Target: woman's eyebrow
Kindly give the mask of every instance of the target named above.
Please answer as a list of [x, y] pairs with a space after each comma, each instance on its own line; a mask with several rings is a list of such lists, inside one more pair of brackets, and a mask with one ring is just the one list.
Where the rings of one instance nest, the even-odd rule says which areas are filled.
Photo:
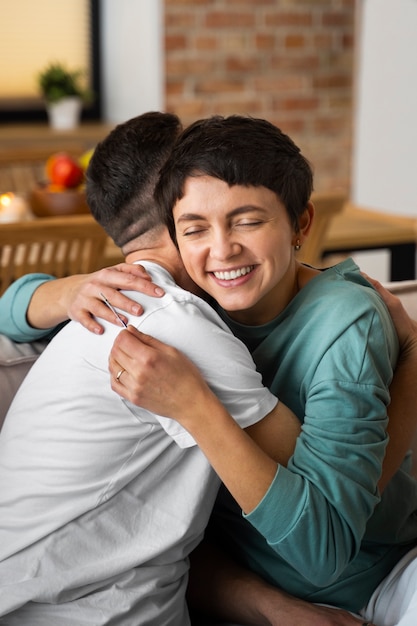
[[193, 221], [198, 220], [202, 220], [207, 219], [202, 216], [197, 214], [191, 213], [184, 213], [178, 217], [177, 222]]
[[[226, 213], [225, 216], [227, 218], [234, 217], [238, 215], [256, 211], [256, 212], [260, 212], [265, 213], [265, 208], [253, 205], [243, 205], [232, 210]], [[198, 220], [204, 220], [208, 219], [205, 216], [194, 213], [184, 213], [179, 216], [177, 220], [178, 224], [180, 222]]]

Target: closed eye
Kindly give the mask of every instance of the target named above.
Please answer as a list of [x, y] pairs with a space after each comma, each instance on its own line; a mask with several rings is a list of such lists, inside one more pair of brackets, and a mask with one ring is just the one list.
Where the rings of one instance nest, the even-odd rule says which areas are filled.
[[233, 225], [235, 226], [232, 227], [237, 228], [247, 228], [259, 226], [263, 224], [265, 222], [263, 221], [249, 221], [251, 222], [246, 221], [244, 222], [239, 222]]

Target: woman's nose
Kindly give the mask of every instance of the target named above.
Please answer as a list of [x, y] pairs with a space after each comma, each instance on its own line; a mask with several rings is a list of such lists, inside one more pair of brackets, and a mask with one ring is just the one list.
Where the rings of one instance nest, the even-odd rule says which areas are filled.
[[214, 235], [211, 245], [210, 255], [218, 260], [222, 260], [227, 259], [239, 253], [241, 249], [240, 244], [234, 239], [230, 233], [222, 233]]

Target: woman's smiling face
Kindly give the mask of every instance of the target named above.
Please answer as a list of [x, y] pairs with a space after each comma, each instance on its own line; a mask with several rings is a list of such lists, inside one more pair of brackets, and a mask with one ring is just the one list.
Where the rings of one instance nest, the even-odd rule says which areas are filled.
[[274, 192], [264, 187], [245, 186], [239, 185], [230, 186], [220, 179], [205, 175], [190, 177], [186, 180], [183, 197], [175, 203], [173, 213], [178, 243], [183, 262], [191, 278], [226, 310], [232, 318], [242, 323], [257, 325], [271, 320], [283, 310], [296, 292], [296, 263], [294, 257], [294, 247], [297, 237], [286, 210]]

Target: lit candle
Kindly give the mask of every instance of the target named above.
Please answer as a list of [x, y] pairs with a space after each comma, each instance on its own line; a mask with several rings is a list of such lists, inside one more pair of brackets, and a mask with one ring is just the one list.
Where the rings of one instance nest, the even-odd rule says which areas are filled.
[[21, 197], [11, 192], [9, 192], [4, 194], [0, 195], [0, 222], [13, 222], [27, 219], [29, 214], [27, 202]]

